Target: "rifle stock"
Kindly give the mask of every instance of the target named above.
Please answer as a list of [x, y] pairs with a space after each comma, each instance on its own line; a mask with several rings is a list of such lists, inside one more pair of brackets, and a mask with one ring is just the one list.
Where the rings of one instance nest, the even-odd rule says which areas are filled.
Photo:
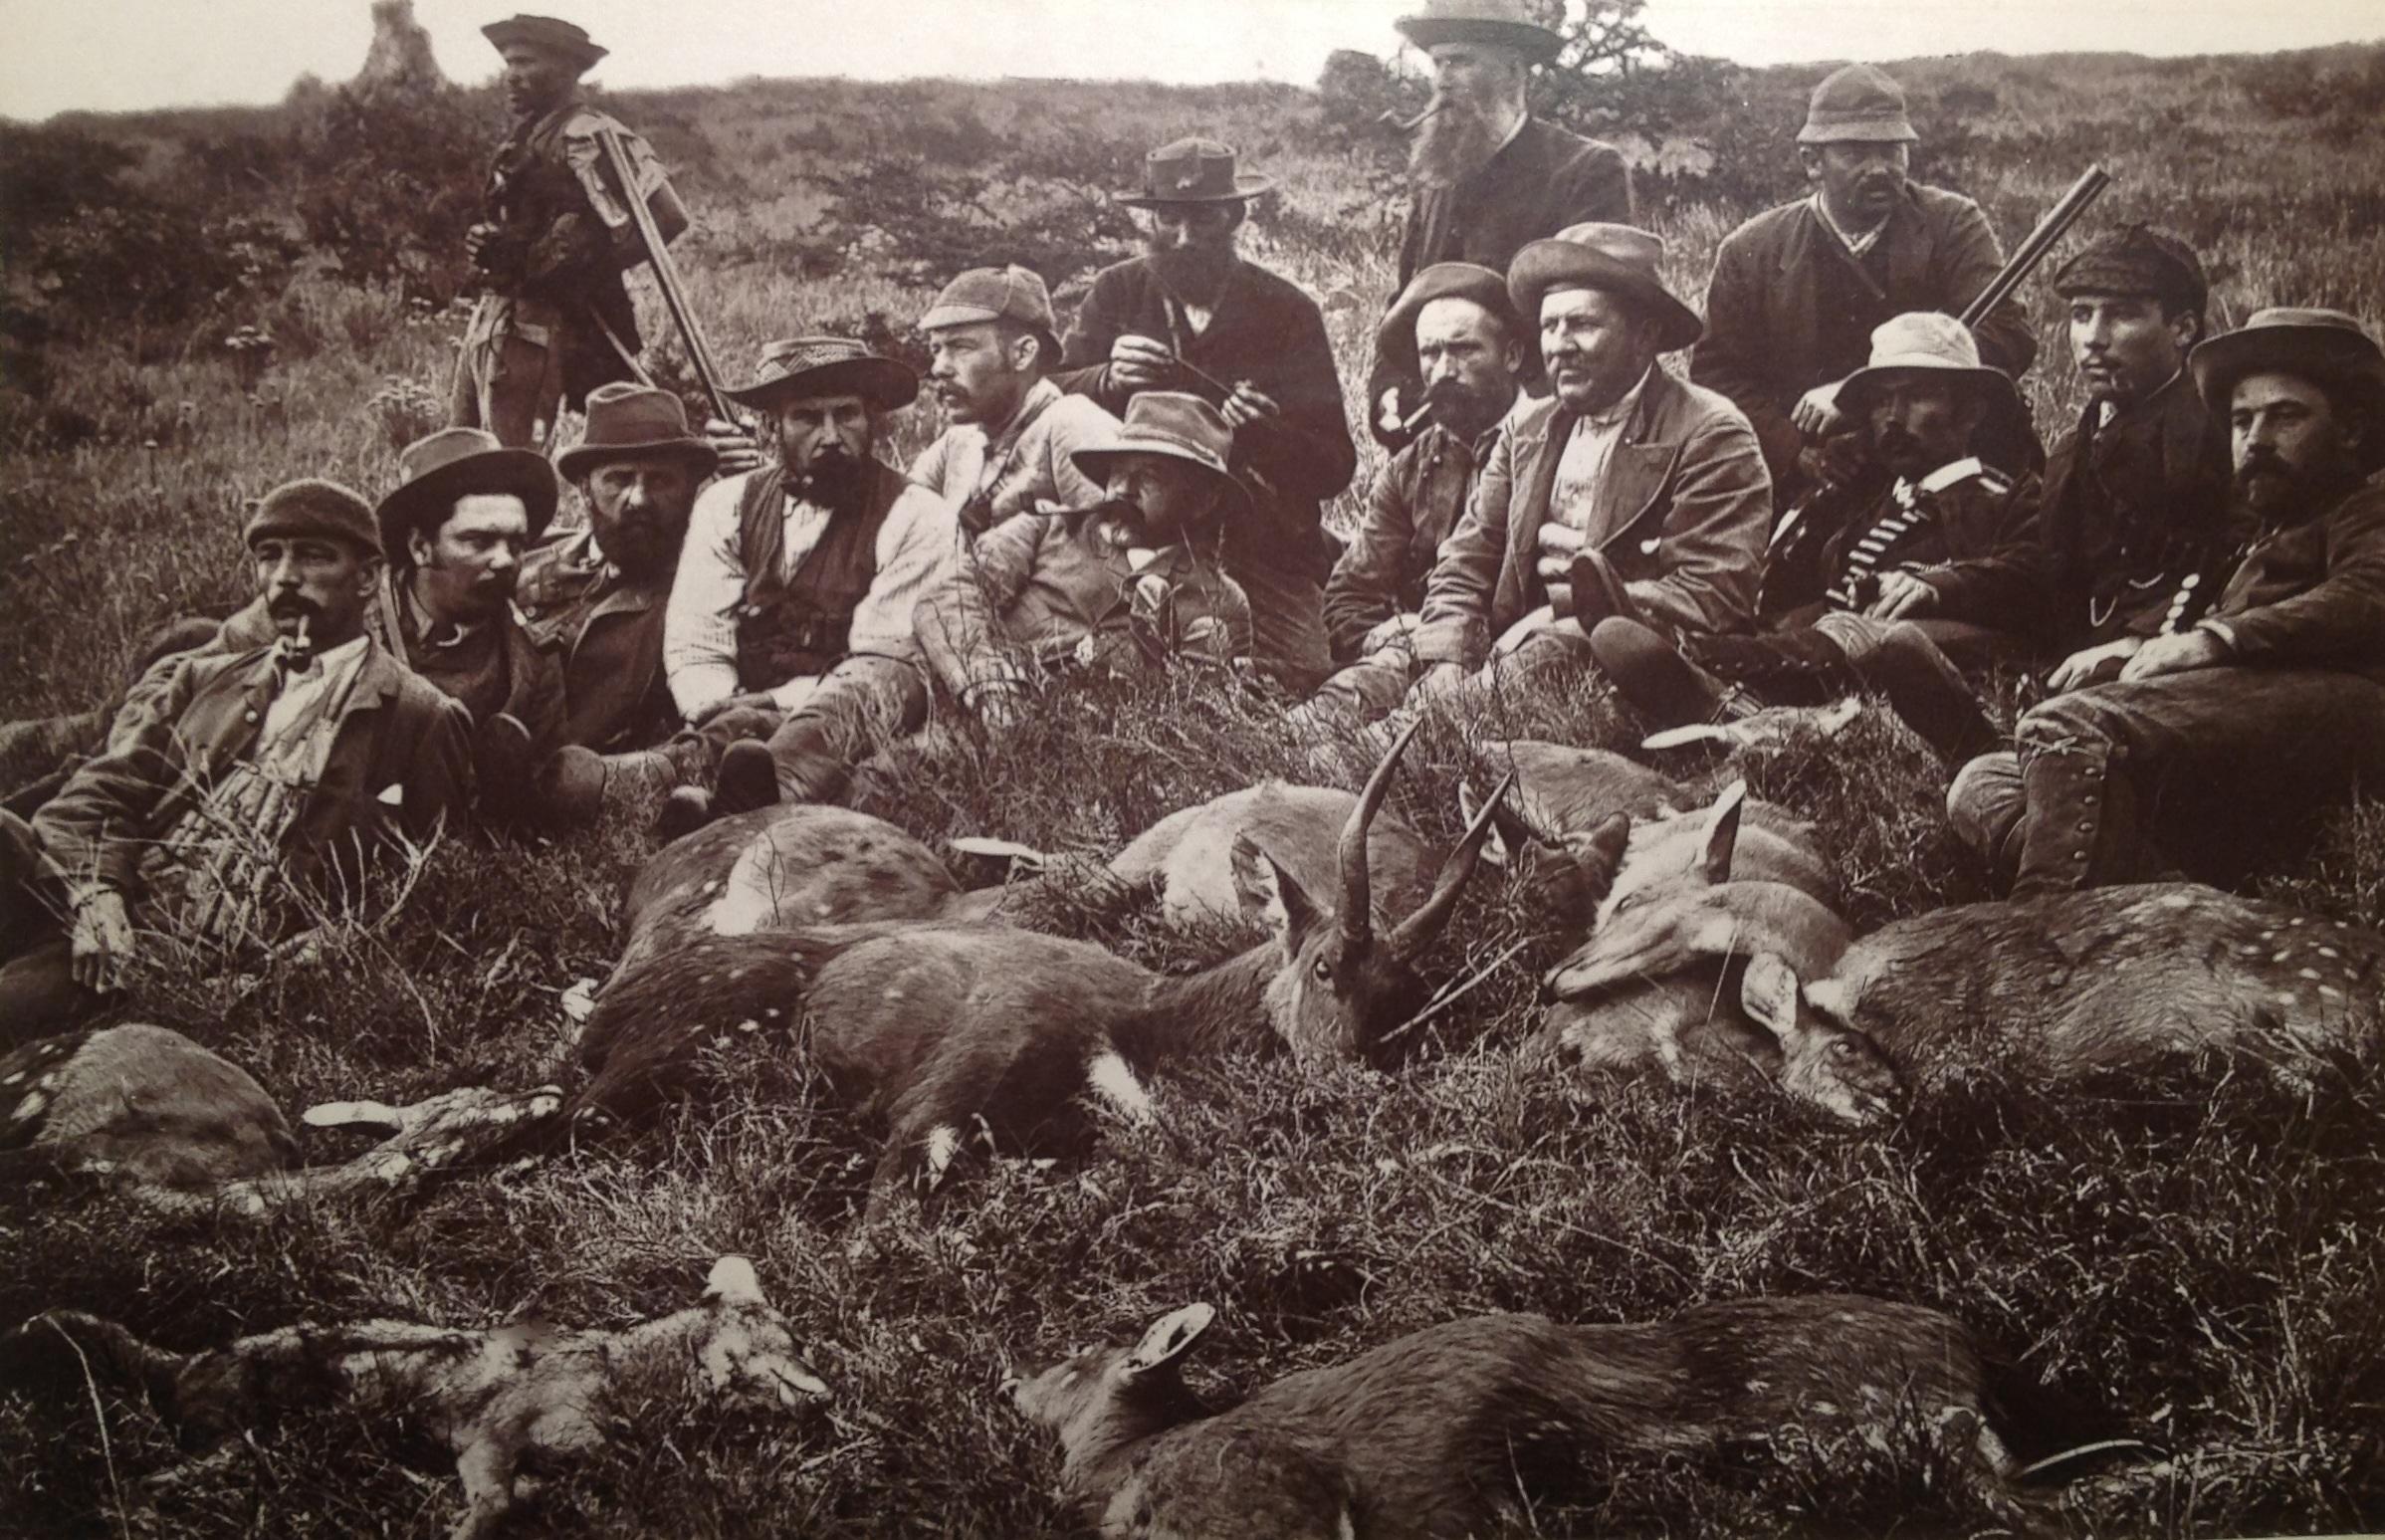
[[675, 266], [636, 178], [618, 129], [608, 123], [598, 130], [598, 139], [622, 189], [622, 194], [671, 316], [680, 332], [715, 415], [723, 421], [739, 422], [725, 395], [715, 361]]

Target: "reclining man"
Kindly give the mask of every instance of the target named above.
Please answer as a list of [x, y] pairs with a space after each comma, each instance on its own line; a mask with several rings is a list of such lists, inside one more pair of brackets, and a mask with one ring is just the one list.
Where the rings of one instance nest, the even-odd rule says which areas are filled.
[[2385, 464], [2385, 356], [2353, 318], [2332, 311], [2275, 309], [2258, 313], [2244, 329], [2200, 342], [2189, 357], [2193, 381], [2211, 410], [2229, 415], [2238, 502], [2257, 528], [2210, 612], [2188, 628], [2113, 641], [2089, 678], [2119, 659], [2116, 679], [2080, 684], [2022, 716], [2016, 754], [1985, 756], [1966, 767], [1949, 792], [1949, 816], [1957, 831], [2021, 897], [2150, 877], [2174, 861], [2190, 870], [2228, 875], [2358, 782], [2385, 779], [2385, 488], [2363, 481]]
[[134, 924], [221, 946], [277, 938], [283, 898], [312, 887], [352, 891], [358, 855], [387, 835], [424, 840], [464, 804], [471, 780], [467, 711], [416, 676], [368, 632], [365, 619], [382, 594], [382, 547], [371, 511], [354, 492], [325, 481], [298, 481], [268, 494], [243, 532], [275, 639], [253, 649], [169, 658], [118, 718], [107, 752], [80, 768], [30, 821], [0, 812], [0, 1034], [35, 1037], [88, 1013], [145, 945]]
[[1232, 435], [1216, 409], [1198, 396], [1147, 391], [1130, 402], [1127, 420], [1106, 446], [1076, 451], [1076, 472], [1107, 487], [1107, 500], [1081, 510], [1017, 514], [976, 542], [945, 583], [921, 603], [916, 622], [923, 652], [939, 678], [963, 705], [996, 726], [1011, 720], [1033, 680], [1020, 655], [1049, 670], [1075, 666], [1125, 672], [1183, 655], [1224, 665], [1249, 659], [1253, 644], [1249, 601], [1221, 565], [1221, 543], [1229, 521], [1248, 514], [1248, 495], [1227, 467]]
[[1299, 715], [1328, 715], [1352, 721], [1374, 720], [1397, 708], [1414, 672], [1414, 639], [1425, 586], [1441, 547], [1464, 514], [1505, 419], [1517, 399], [1529, 343], [1501, 273], [1463, 263], [1441, 263], [1422, 270], [1394, 304], [1382, 323], [1376, 352], [1419, 386], [1429, 421], [1376, 474], [1365, 513], [1325, 587], [1325, 619], [1335, 659], [1343, 665]]
[[1048, 378], [1060, 359], [1056, 320], [1044, 280], [1024, 267], [971, 269], [950, 283], [919, 323], [932, 358], [928, 382], [953, 424], [912, 463], [909, 479], [937, 494], [953, 511], [966, 541], [973, 541], [1014, 515], [1049, 506], [1086, 510], [1102, 499], [1102, 488], [1075, 467], [1075, 453], [1107, 443], [1119, 421], [1088, 395], [1066, 395]]
[[876, 457], [886, 415], [914, 401], [919, 380], [907, 367], [842, 337], [802, 337], [768, 344], [758, 382], [728, 394], [764, 415], [776, 439], [777, 463], [717, 482], [698, 499], [665, 614], [664, 665], [669, 687], [689, 730], [654, 755], [662, 776], [688, 782], [719, 767], [713, 794], [681, 784], [663, 811], [666, 834], [780, 799], [827, 800], [843, 793], [852, 765], [882, 742], [920, 726], [928, 704], [912, 623], [913, 609], [953, 571], [960, 542], [953, 510]]
[[1627, 614], [1677, 634], [1735, 632], [1750, 623], [1771, 506], [1771, 488], [1752, 429], [1727, 399], [1666, 373], [1657, 356], [1695, 341], [1701, 323], [1658, 279], [1662, 242], [1631, 227], [1590, 224], [1524, 247], [1508, 277], [1516, 313], [1538, 321], [1542, 354], [1555, 394], [1512, 415], [1491, 449], [1467, 512], [1443, 547], [1427, 584], [1416, 639], [1420, 692], [1443, 693], [1496, 656], [1513, 654], [1519, 667], [1588, 666], [1588, 628], [1612, 614]]
[[2047, 573], [2037, 535], [2038, 486], [2034, 478], [2011, 481], [1972, 455], [1976, 434], [1993, 415], [2024, 411], [2008, 376], [1983, 364], [1966, 327], [1942, 313], [1918, 313], [1893, 319], [1875, 330], [1869, 365], [1848, 377], [1838, 393], [1839, 410], [1867, 425], [1872, 452], [1895, 480], [1867, 496], [1837, 486], [1804, 504], [1772, 542], [1759, 608], [1769, 626], [1761, 636], [1691, 635], [1674, 644], [1643, 622], [1619, 616], [1601, 622], [1591, 636], [1592, 653], [1635, 710], [1661, 728], [1747, 715], [1760, 706], [1814, 704], [1852, 689], [1877, 668], [1894, 698], [1894, 677], [1917, 666], [1934, 678], [1950, 663], [1977, 665], [2026, 649], [2037, 626]]

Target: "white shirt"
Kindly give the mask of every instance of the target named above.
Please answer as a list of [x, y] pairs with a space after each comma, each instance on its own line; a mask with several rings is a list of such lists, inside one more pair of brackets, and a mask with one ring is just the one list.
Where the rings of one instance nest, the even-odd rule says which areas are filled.
[[318, 698], [332, 693], [343, 695], [350, 686], [362, 660], [367, 638], [361, 634], [317, 656], [313, 670], [287, 678], [267, 712], [260, 729], [254, 757], [261, 760], [279, 751], [283, 739], [305, 709]]
[[1638, 405], [1649, 376], [1645, 374], [1606, 410], [1578, 418], [1561, 456], [1552, 489], [1549, 519], [1588, 533], [1589, 510], [1626, 424]]
[[[993, 523], [1022, 512], [1035, 512], [1049, 502], [1070, 509], [1088, 508], [1102, 501], [1105, 489], [1074, 466], [1073, 453], [1080, 449], [1108, 447], [1119, 429], [1118, 421], [1089, 396], [1063, 394], [1049, 379], [1037, 381], [1010, 420], [990, 430], [978, 424], [955, 424], [920, 453], [908, 472], [910, 479], [938, 495], [956, 515], [980, 491], [990, 492]], [[1041, 408], [1022, 431], [1017, 428], [1018, 419], [1037, 405]]]
[[[668, 685], [683, 716], [692, 721], [710, 707], [740, 692], [737, 670], [737, 608], [744, 602], [747, 586], [738, 514], [749, 476], [718, 480], [700, 495], [693, 511], [665, 614], [663, 661]], [[954, 513], [938, 496], [914, 484], [901, 492], [878, 533], [875, 549], [876, 577], [852, 617], [847, 652], [913, 659], [917, 654], [911, 615], [918, 601], [954, 570], [960, 544]], [[782, 502], [781, 571], [792, 574], [827, 531], [830, 513], [817, 505], [789, 493]], [[767, 691], [781, 711], [799, 710], [817, 687], [820, 676], [798, 676]]]
[[1812, 197], [1811, 202], [1817, 216], [1824, 225], [1851, 255], [1859, 259], [1867, 254], [1881, 237], [1892, 215], [1886, 216], [1867, 230], [1852, 235], [1839, 224], [1831, 213], [1821, 194], [1817, 192]]

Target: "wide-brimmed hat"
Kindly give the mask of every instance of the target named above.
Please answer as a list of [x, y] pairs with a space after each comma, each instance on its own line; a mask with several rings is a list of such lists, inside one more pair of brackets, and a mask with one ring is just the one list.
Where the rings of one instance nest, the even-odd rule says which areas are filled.
[[380, 553], [382, 545], [371, 505], [357, 492], [327, 479], [306, 478], [279, 485], [254, 504], [243, 531], [243, 544], [252, 547], [261, 539], [320, 537], [337, 540], [367, 553]]
[[1988, 396], [1995, 405], [2019, 399], [2011, 377], [1982, 362], [1974, 334], [1958, 318], [1935, 312], [1916, 312], [1895, 316], [1872, 330], [1869, 361], [1840, 383], [1835, 400], [1839, 411], [1851, 416], [1866, 410], [1871, 396], [1893, 375], [1918, 373], [1960, 382]]
[[486, 25], [481, 29], [493, 46], [501, 50], [509, 44], [520, 43], [547, 50], [572, 61], [583, 73], [609, 54], [608, 50], [594, 43], [587, 32], [578, 25], [552, 17], [519, 14], [513, 17]]
[[2278, 307], [2260, 310], [2241, 329], [2205, 339], [2189, 353], [2189, 364], [2196, 386], [2210, 410], [2225, 419], [2236, 384], [2249, 373], [2275, 371], [2306, 378], [2351, 394], [2350, 410], [2366, 420], [2360, 459], [2364, 470], [2385, 469], [2385, 352], [2353, 316], [2331, 309]]
[[1220, 142], [1198, 137], [1178, 139], [1150, 152], [1145, 161], [1144, 184], [1139, 190], [1114, 195], [1118, 203], [1141, 207], [1246, 201], [1273, 186], [1272, 179], [1262, 175], [1238, 173], [1236, 149]]
[[1095, 482], [1106, 482], [1110, 468], [1119, 457], [1133, 453], [1158, 455], [1196, 465], [1233, 491], [1238, 507], [1248, 508], [1248, 492], [1229, 467], [1233, 432], [1216, 407], [1201, 397], [1181, 392], [1145, 391], [1131, 398], [1123, 422], [1107, 443], [1074, 451], [1070, 457], [1076, 469]]
[[773, 340], [764, 345], [755, 382], [724, 392], [734, 401], [759, 408], [783, 397], [858, 395], [882, 410], [893, 411], [908, 405], [918, 396], [919, 378], [906, 364], [873, 352], [861, 341], [824, 335]]
[[1058, 323], [1047, 285], [1038, 274], [1019, 265], [968, 270], [949, 283], [917, 324], [921, 330], [1007, 320], [1028, 329], [1043, 344], [1040, 362], [1046, 372], [1057, 365], [1059, 355]]
[[1807, 120], [1797, 136], [1799, 144], [1826, 144], [1836, 142], [1917, 142], [1919, 137], [1908, 118], [1904, 94], [1893, 78], [1867, 64], [1850, 64], [1826, 77], [1812, 93]]
[[1447, 43], [1488, 44], [1515, 50], [1533, 63], [1545, 63], [1561, 53], [1565, 39], [1531, 17], [1518, 0], [1427, 0], [1421, 12], [1399, 18], [1395, 29], [1421, 49]]
[[1543, 298], [1550, 290], [1573, 287], [1598, 289], [1622, 297], [1659, 317], [1663, 324], [1661, 347], [1667, 351], [1688, 347], [1702, 337], [1705, 326], [1696, 312], [1665, 289], [1658, 272], [1665, 248], [1661, 238], [1632, 226], [1585, 222], [1523, 246], [1510, 266], [1507, 283], [1516, 314], [1523, 319], [1528, 332], [1537, 327]]
[[2085, 294], [2152, 298], [2173, 310], [2203, 314], [2208, 301], [2209, 281], [2199, 257], [2183, 240], [2163, 230], [2135, 223], [2101, 235], [2066, 261], [2056, 273], [2051, 286], [2063, 299]]
[[557, 456], [557, 469], [566, 480], [577, 481], [608, 461], [667, 454], [686, 460], [698, 481], [712, 474], [719, 462], [715, 447], [690, 431], [685, 405], [678, 396], [662, 389], [628, 382], [612, 382], [591, 391], [586, 400], [586, 422], [581, 442]]
[[554, 471], [544, 457], [529, 449], [504, 447], [492, 433], [474, 428], [446, 428], [412, 442], [399, 453], [401, 483], [382, 499], [374, 513], [383, 550], [393, 562], [403, 557], [408, 533], [436, 528], [450, 517], [456, 500], [469, 495], [512, 495], [522, 499], [529, 520], [529, 539], [536, 540], [551, 521], [560, 494]]

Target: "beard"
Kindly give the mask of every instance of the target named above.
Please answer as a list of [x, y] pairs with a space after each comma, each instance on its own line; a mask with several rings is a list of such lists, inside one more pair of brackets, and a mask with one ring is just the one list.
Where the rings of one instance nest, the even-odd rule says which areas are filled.
[[2266, 526], [2296, 525], [2328, 509], [2362, 482], [2359, 470], [2348, 462], [2332, 461], [2313, 467], [2295, 467], [2269, 450], [2255, 450], [2234, 475], [2236, 505]]
[[1502, 417], [1513, 403], [1514, 393], [1511, 389], [1503, 398], [1498, 392], [1462, 384], [1445, 378], [1426, 386], [1423, 398], [1432, 408], [1430, 419], [1461, 439], [1471, 439], [1479, 436]]
[[829, 446], [816, 451], [806, 469], [790, 478], [794, 492], [833, 514], [859, 513], [867, 501], [873, 481], [871, 461], [847, 454], [841, 447]]
[[1447, 190], [1488, 164], [1500, 146], [1487, 115], [1474, 101], [1454, 96], [1436, 96], [1409, 151], [1409, 170], [1412, 180], [1425, 189]]
[[1163, 290], [1178, 302], [1205, 308], [1213, 304], [1222, 292], [1236, 259], [1231, 251], [1162, 248], [1155, 245], [1147, 248], [1147, 259]]

